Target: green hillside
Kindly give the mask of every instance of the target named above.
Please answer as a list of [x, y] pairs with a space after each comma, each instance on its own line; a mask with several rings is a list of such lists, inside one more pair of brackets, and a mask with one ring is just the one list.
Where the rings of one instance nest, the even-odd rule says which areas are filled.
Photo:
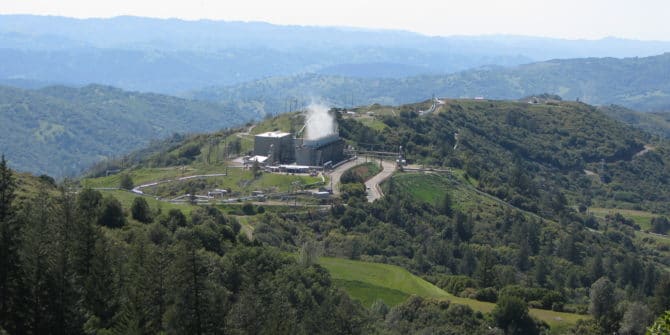
[[655, 135], [665, 138], [670, 138], [670, 112], [655, 112], [651, 113], [637, 112], [621, 106], [615, 105], [601, 106], [599, 109], [600, 110], [609, 116], [620, 121]]
[[38, 174], [44, 173], [57, 177], [76, 175], [93, 164], [106, 158], [118, 156], [146, 146], [153, 140], [166, 137], [175, 133], [211, 131], [240, 124], [256, 116], [246, 116], [217, 104], [199, 102], [155, 94], [129, 92], [109, 87], [93, 85], [80, 88], [52, 87], [36, 90], [27, 90], [0, 86], [0, 142], [0, 147], [13, 168]]
[[[477, 311], [488, 313], [494, 308], [495, 304], [465, 298], [457, 297], [410, 273], [406, 270], [397, 266], [375, 263], [357, 261], [335, 258], [324, 257], [319, 259], [319, 264], [323, 266], [330, 272], [335, 284], [345, 289], [353, 298], [358, 299], [366, 306], [372, 305], [376, 300], [381, 299], [390, 306], [394, 306], [403, 302], [411, 295], [442, 300], [448, 300], [455, 303], [466, 305]], [[530, 313], [551, 326], [564, 328], [575, 324], [577, 320], [588, 319], [588, 316], [535, 309], [531, 309]]]

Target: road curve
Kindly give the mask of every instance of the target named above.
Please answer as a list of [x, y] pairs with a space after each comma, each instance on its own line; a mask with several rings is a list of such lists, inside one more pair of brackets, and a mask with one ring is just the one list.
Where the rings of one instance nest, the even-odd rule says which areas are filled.
[[382, 161], [382, 171], [365, 182], [365, 184], [367, 191], [367, 201], [372, 202], [382, 197], [383, 193], [381, 189], [380, 184], [391, 176], [395, 171], [397, 166], [395, 162], [387, 161]]
[[364, 163], [366, 161], [362, 158], [358, 157], [357, 159], [354, 159], [338, 166], [333, 171], [329, 173], [333, 186], [333, 191], [332, 189], [334, 195], [340, 195], [340, 179], [343, 173], [349, 169], [357, 165]]

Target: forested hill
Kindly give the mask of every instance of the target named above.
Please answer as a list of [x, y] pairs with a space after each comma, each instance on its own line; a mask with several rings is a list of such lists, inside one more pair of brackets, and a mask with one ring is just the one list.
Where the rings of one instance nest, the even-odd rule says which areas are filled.
[[670, 52], [662, 55], [642, 58], [590, 58], [546, 61], [506, 68], [502, 67], [490, 67], [443, 75], [431, 75], [402, 78], [382, 78], [372, 79], [313, 74], [272, 78], [226, 87], [216, 87], [192, 93], [195, 98], [216, 101], [236, 100], [240, 109], [260, 110], [273, 113], [286, 110], [288, 101], [296, 99], [301, 103], [308, 102], [315, 97], [320, 97], [338, 106], [350, 106], [376, 103], [394, 105], [422, 100], [434, 95], [442, 97], [483, 97], [493, 99], [518, 99], [529, 95], [544, 93], [558, 94], [566, 100], [580, 100], [594, 105], [615, 104], [646, 112], [670, 110]]
[[77, 174], [83, 169], [104, 158], [123, 154], [147, 145], [152, 139], [164, 138], [176, 132], [210, 131], [240, 124], [252, 117], [245, 117], [218, 104], [194, 101], [162, 95], [129, 92], [114, 88], [96, 85], [92, 85], [81, 88], [71, 88], [60, 86], [49, 87], [37, 90], [0, 87], [0, 148], [14, 169], [40, 174], [44, 173], [58, 177]]
[[[471, 316], [438, 321], [440, 312], [428, 318], [420, 300], [406, 299], [401, 291], [393, 304], [387, 286], [379, 286], [385, 277], [375, 283], [354, 281], [349, 274], [364, 271], [366, 264], [354, 270], [344, 265], [330, 271], [336, 285], [367, 304], [369, 313], [378, 313], [377, 298], [397, 307], [378, 319], [396, 329], [411, 329], [424, 322], [427, 330], [440, 325], [458, 334], [479, 334], [485, 326], [507, 328], [509, 324], [497, 313], [512, 295], [522, 312], [529, 306], [566, 312], [591, 315], [590, 320], [578, 323], [547, 317], [553, 334], [641, 333], [654, 317], [670, 309], [670, 278], [666, 269], [670, 265], [669, 208], [670, 150], [668, 143], [654, 140], [651, 135], [610, 118], [595, 107], [579, 102], [565, 102], [548, 95], [522, 101], [446, 100], [430, 113], [431, 101], [394, 107], [375, 105], [349, 110], [336, 109], [340, 134], [352, 148], [386, 152], [395, 159], [399, 146], [410, 165], [399, 168], [382, 186], [384, 197], [368, 203], [362, 176], [353, 171], [350, 180], [341, 177], [340, 196], [334, 196], [321, 213], [312, 205], [302, 207], [266, 202], [245, 205], [251, 210], [242, 219], [250, 228], [254, 243], [296, 253], [306, 241], [316, 241], [325, 255], [400, 266], [453, 294], [452, 303], [460, 301], [481, 312], [483, 302], [498, 302], [491, 316], [471, 324]], [[180, 142], [170, 141], [162, 148], [154, 147], [119, 175], [83, 180], [84, 185], [116, 186], [125, 175], [139, 182], [161, 179], [166, 171], [226, 171], [225, 154], [242, 155], [252, 147], [252, 133], [278, 129], [296, 129], [304, 122], [298, 115], [291, 113], [265, 119], [252, 128], [189, 136]], [[203, 241], [204, 250], [218, 250], [219, 245], [209, 238], [211, 231], [202, 224], [200, 213], [192, 213], [192, 233], [177, 227], [175, 240], [191, 237]], [[180, 192], [192, 194], [218, 186], [191, 179], [160, 192], [173, 196]], [[230, 188], [280, 176], [261, 171], [257, 176], [249, 172], [242, 182], [229, 180]], [[527, 320], [517, 325], [523, 334], [538, 334], [541, 326]], [[239, 215], [240, 204], [220, 203], [211, 207]], [[184, 224], [162, 213], [157, 220], [166, 227]], [[365, 163], [363, 170], [377, 166], [377, 157]], [[398, 321], [399, 313], [408, 309], [415, 311], [404, 315], [408, 320]], [[445, 313], [452, 316], [456, 309], [444, 304]], [[469, 325], [477, 329], [453, 328]], [[116, 195], [135, 197], [119, 191]]]
[[609, 117], [592, 106], [577, 102], [549, 101], [537, 104], [521, 102], [466, 100], [447, 100], [435, 113], [420, 115], [419, 110], [428, 110], [431, 104], [406, 105], [395, 110], [398, 116], [388, 115], [376, 116], [374, 123], [364, 117], [345, 119], [340, 124], [341, 133], [356, 145], [394, 151], [401, 145], [411, 161], [432, 166], [462, 169], [476, 181], [479, 189], [529, 211], [545, 215], [557, 211], [554, 206], [595, 204], [607, 207], [645, 208], [670, 213], [670, 208], [666, 205], [670, 195], [657, 186], [666, 184], [669, 176], [670, 156], [666, 142], [655, 143], [650, 135]]

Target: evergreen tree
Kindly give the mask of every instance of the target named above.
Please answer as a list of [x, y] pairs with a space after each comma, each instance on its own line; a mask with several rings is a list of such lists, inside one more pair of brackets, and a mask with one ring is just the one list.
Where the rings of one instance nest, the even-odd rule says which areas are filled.
[[607, 278], [604, 277], [599, 279], [591, 286], [590, 297], [589, 312], [594, 318], [599, 327], [606, 333], [612, 333], [618, 329], [618, 325], [615, 307], [616, 307], [616, 300], [614, 286]]
[[83, 306], [86, 310], [88, 316], [87, 325], [93, 325], [97, 330], [109, 329], [113, 326], [112, 319], [118, 310], [119, 298], [118, 281], [116, 277], [117, 272], [114, 268], [111, 250], [109, 243], [106, 238], [100, 236], [94, 240], [96, 241], [91, 259], [89, 272], [87, 276], [82, 279], [84, 286], [84, 301]]
[[654, 290], [653, 299], [653, 307], [655, 314], [659, 314], [665, 311], [670, 310], [670, 275], [665, 274], [661, 278], [657, 284]]
[[52, 251], [55, 260], [54, 273], [56, 292], [53, 299], [55, 314], [54, 326], [52, 330], [55, 334], [81, 334], [84, 321], [81, 306], [83, 288], [77, 278], [72, 261], [74, 235], [72, 232], [76, 216], [76, 207], [74, 195], [68, 189], [67, 185], [61, 185], [54, 216], [55, 220], [55, 233], [53, 237], [55, 247]]
[[0, 160], [0, 326], [11, 333], [17, 333], [21, 331], [19, 322], [16, 315], [11, 312], [17, 308], [19, 293], [19, 276], [20, 261], [18, 251], [20, 243], [19, 237], [20, 233], [18, 225], [15, 216], [14, 202], [16, 185], [12, 171], [8, 166], [3, 154]]
[[193, 241], [185, 241], [180, 243], [175, 253], [177, 257], [172, 267], [174, 303], [171, 310], [166, 313], [168, 316], [166, 321], [169, 326], [168, 332], [174, 332], [182, 334], [206, 334], [219, 332], [225, 328], [225, 313], [227, 309], [228, 291], [221, 285], [219, 271], [223, 268], [223, 264], [209, 264], [216, 261], [216, 256], [198, 248]]
[[497, 263], [495, 256], [491, 250], [487, 248], [483, 250], [477, 262], [477, 266], [474, 275], [478, 282], [480, 287], [491, 287], [495, 285], [495, 274], [494, 267]]
[[516, 334], [521, 335], [530, 335], [539, 333], [537, 327], [528, 313], [528, 308], [526, 304], [521, 298], [510, 295], [503, 295], [498, 301], [495, 307], [491, 313], [496, 326], [502, 329], [508, 335]]
[[132, 204], [131, 209], [132, 217], [137, 220], [143, 223], [150, 223], [152, 220], [152, 215], [151, 210], [146, 200], [142, 197], [135, 197]]
[[125, 219], [122, 206], [120, 202], [115, 198], [111, 196], [108, 196], [103, 199], [101, 207], [101, 213], [97, 224], [111, 228], [119, 228], [125, 226]]
[[27, 204], [22, 211], [21, 220], [23, 225], [22, 238], [22, 244], [20, 249], [21, 263], [21, 275], [22, 283], [25, 287], [23, 299], [23, 316], [29, 333], [42, 334], [49, 333], [52, 328], [58, 326], [54, 323], [57, 312], [53, 303], [53, 299], [57, 293], [56, 278], [54, 277], [56, 261], [52, 252], [56, 247], [54, 237], [56, 233], [54, 229], [55, 225], [52, 208], [49, 199], [37, 199]]

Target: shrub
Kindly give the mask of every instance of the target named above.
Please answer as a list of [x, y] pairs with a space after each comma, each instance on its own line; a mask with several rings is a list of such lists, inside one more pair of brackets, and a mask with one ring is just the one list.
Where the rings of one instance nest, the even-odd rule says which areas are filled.
[[436, 285], [450, 293], [457, 295], [463, 291], [467, 288], [476, 288], [477, 286], [475, 280], [467, 276], [461, 275], [446, 275], [438, 279]]
[[496, 289], [492, 287], [488, 287], [486, 288], [478, 289], [475, 295], [475, 299], [481, 301], [492, 302], [496, 302], [498, 299], [498, 295]]
[[242, 206], [242, 210], [245, 215], [254, 215], [255, 213], [254, 205], [249, 202], [245, 202]]
[[119, 187], [122, 189], [129, 190], [133, 189], [134, 185], [133, 181], [130, 175], [126, 173], [125, 173], [120, 176], [120, 178]]

